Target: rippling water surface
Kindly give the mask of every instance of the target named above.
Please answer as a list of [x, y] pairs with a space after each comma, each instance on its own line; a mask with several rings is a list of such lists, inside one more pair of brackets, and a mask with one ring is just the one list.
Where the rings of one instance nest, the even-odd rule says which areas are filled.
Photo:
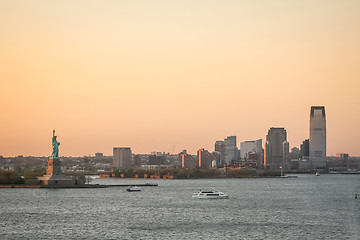
[[[311, 175], [301, 175], [294, 179], [235, 179], [195, 180], [164, 180], [96, 179], [91, 183], [110, 184], [130, 184], [152, 182], [157, 182], [159, 187], [143, 187], [141, 192], [127, 192], [125, 187], [114, 187], [102, 189], [0, 189], [0, 239], [165, 239], [360, 239], [360, 198], [355, 199], [355, 193], [360, 193], [360, 175], [322, 175], [318, 177]], [[204, 200], [191, 198], [193, 191], [215, 188], [230, 195], [229, 199]]]

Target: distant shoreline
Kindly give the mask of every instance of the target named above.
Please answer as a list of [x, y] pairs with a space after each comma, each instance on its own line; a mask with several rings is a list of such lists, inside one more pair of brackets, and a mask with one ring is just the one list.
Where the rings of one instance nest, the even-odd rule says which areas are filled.
[[58, 188], [106, 188], [107, 186], [108, 185], [90, 184], [79, 185], [69, 186], [54, 186], [38, 185], [34, 185], [16, 184], [2, 184], [4, 185], [0, 185], [0, 188], [20, 188], [35, 189], [46, 188], [48, 189], [53, 188], [51, 189]]
[[39, 185], [35, 185], [15, 184], [6, 184], [0, 185], [0, 188], [19, 188], [38, 189], [43, 188], [47, 189], [68, 188], [100, 188], [119, 187], [139, 186], [144, 187], [155, 187], [159, 185], [156, 183], [145, 183], [143, 184], [117, 184], [113, 185], [95, 184], [85, 184], [81, 185], [65, 186], [58, 185], [58, 186]]

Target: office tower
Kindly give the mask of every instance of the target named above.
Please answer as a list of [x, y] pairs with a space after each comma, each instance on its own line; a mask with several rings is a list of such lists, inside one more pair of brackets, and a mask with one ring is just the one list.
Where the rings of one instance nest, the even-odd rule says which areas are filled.
[[220, 166], [224, 166], [225, 162], [225, 145], [224, 141], [216, 141], [215, 146], [215, 151], [220, 153], [220, 161], [216, 163], [219, 164]]
[[227, 165], [231, 164], [232, 161], [237, 160], [238, 150], [238, 149], [236, 145], [236, 136], [230, 136], [225, 139], [224, 138], [225, 150], [225, 162]]
[[289, 152], [289, 142], [285, 141], [283, 143], [283, 154], [282, 152], [283, 157], [283, 161], [284, 163], [288, 163], [290, 159], [288, 158], [290, 157]]
[[300, 157], [304, 159], [309, 159], [309, 139], [305, 139], [307, 140], [304, 140], [300, 147]]
[[200, 168], [208, 169], [211, 168], [212, 161], [213, 159], [213, 155], [209, 152], [203, 148], [202, 148], [197, 151], [197, 155], [198, 163], [197, 167]]
[[[264, 148], [265, 148], [265, 154], [264, 165], [268, 165], [266, 166], [272, 169], [280, 168], [278, 167], [283, 166], [285, 166], [286, 162], [284, 157], [284, 153], [288, 154], [289, 146], [287, 142], [287, 134], [285, 129], [283, 128], [276, 128], [272, 127], [268, 132]], [[288, 148], [286, 149], [283, 148]]]
[[263, 164], [260, 162], [262, 159], [262, 139], [257, 139], [259, 140], [251, 141], [245, 141], [240, 143], [240, 154], [241, 160], [243, 160], [247, 159], [247, 155], [255, 153], [259, 156], [258, 162], [261, 166]]
[[113, 167], [118, 168], [127, 168], [131, 167], [131, 159], [132, 155], [131, 148], [127, 147], [114, 147], [113, 150]]
[[241, 142], [240, 145], [240, 154], [241, 160], [248, 160], [255, 161], [257, 166], [258, 167], [264, 166], [263, 165], [263, 154], [262, 139], [260, 139], [253, 141], [249, 141]]
[[326, 166], [326, 123], [325, 106], [312, 106], [310, 116], [310, 137], [309, 141], [310, 159], [310, 163], [312, 168], [322, 168]]
[[196, 161], [195, 160], [191, 155], [187, 154], [186, 150], [182, 150], [184, 151], [179, 154], [179, 155], [181, 159], [181, 167], [183, 168], [190, 169], [194, 169], [196, 165]]

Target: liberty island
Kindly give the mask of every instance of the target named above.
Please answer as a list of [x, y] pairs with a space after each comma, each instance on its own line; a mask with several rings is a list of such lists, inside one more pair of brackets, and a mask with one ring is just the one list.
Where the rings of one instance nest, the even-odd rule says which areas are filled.
[[55, 188], [100, 188], [117, 187], [138, 186], [158, 186], [158, 183], [146, 183], [131, 185], [133, 184], [120, 184], [112, 185], [90, 184], [86, 184], [85, 178], [83, 179], [67, 176], [62, 173], [61, 166], [61, 161], [59, 155], [59, 148], [60, 142], [57, 141], [57, 137], [55, 134], [55, 130], [53, 130], [52, 143], [52, 152], [48, 160], [48, 165], [46, 170], [46, 174], [42, 176], [35, 179], [29, 178], [30, 179], [25, 178], [25, 184], [10, 184], [0, 185], [0, 188]]
[[[41, 185], [57, 187], [72, 187], [85, 184], [85, 181], [80, 180], [78, 179], [74, 179], [70, 177], [63, 175], [61, 169], [61, 162], [59, 156], [59, 148], [60, 142], [57, 141], [57, 137], [55, 134], [55, 130], [53, 130], [52, 145], [52, 153], [48, 161], [48, 165], [46, 173], [47, 174], [43, 176], [38, 178], [38, 184]], [[37, 181], [33, 181], [34, 184]]]

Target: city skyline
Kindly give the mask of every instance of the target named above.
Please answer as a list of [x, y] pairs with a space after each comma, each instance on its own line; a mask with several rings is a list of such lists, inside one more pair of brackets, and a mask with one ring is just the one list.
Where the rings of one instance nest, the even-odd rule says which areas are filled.
[[360, 69], [357, 64], [360, 60], [360, 26], [360, 1], [318, 1], [314, 2], [278, 1], [243, 2], [189, 1], [174, 2], [164, 1], [139, 2], [131, 1], [97, 1], [55, 2], [6, 0], [0, 2], [1, 37], [0, 104], [0, 155], [5, 157], [19, 155], [50, 156], [48, 140], [52, 129], [56, 129], [61, 144], [59, 153], [63, 156], [82, 156], [99, 152], [110, 156], [114, 147], [130, 147], [134, 153], [148, 153], [155, 151], [178, 153], [185, 149], [194, 155], [200, 147], [213, 151], [215, 142], [230, 136], [237, 136], [237, 148], [240, 142], [260, 139], [264, 142], [267, 131], [272, 127], [284, 127], [291, 147], [298, 147], [309, 135], [309, 110], [311, 106], [326, 106], [326, 151], [329, 156], [340, 152], [359, 157], [360, 116], [358, 92], [360, 88]]
[[[230, 158], [232, 158], [235, 160], [237, 153], [235, 151], [241, 151], [243, 145], [245, 149], [249, 147], [244, 144], [251, 144], [251, 149], [253, 149], [256, 142], [260, 141], [260, 145], [258, 144], [261, 147], [262, 138], [255, 140], [249, 140], [241, 141], [237, 145], [236, 136], [228, 136], [223, 140], [216, 140], [214, 144], [214, 149], [206, 149], [201, 147], [197, 149], [197, 155], [202, 150], [219, 151], [216, 149], [218, 143], [224, 143], [224, 148], [225, 153], [224, 158], [226, 158], [228, 151], [234, 151], [233, 156], [228, 159], [224, 162], [230, 163]], [[325, 106], [311, 106], [310, 123], [309, 132], [310, 140], [314, 129], [311, 125], [313, 121], [314, 112], [320, 111], [320, 116], [322, 113], [325, 119]], [[268, 139], [270, 132], [276, 130], [284, 131], [285, 136], [283, 140], [287, 145], [287, 153], [290, 149], [288, 140], [286, 142], [287, 136], [286, 129], [278, 127], [272, 127], [268, 130], [268, 134], [265, 138], [266, 143], [263, 149], [264, 153], [268, 151], [267, 147], [268, 143]], [[113, 147], [113, 155], [115, 154], [115, 150], [124, 149], [131, 149], [131, 146], [127, 147], [121, 146], [123, 147]], [[323, 141], [324, 147], [326, 150], [326, 133], [321, 141], [319, 142]], [[323, 130], [326, 132], [326, 123], [321, 123], [320, 125], [316, 125], [317, 127], [320, 126], [324, 128]], [[238, 157], [243, 158], [247, 152], [246, 150], [240, 155], [240, 152]], [[291, 146], [296, 147], [299, 151], [304, 143], [303, 141], [299, 146]], [[188, 151], [185, 149], [178, 153], [174, 153], [181, 155], [184, 151]], [[281, 144], [277, 148], [283, 145], [283, 141], [282, 143], [280, 139], [278, 144]], [[98, 154], [103, 155], [103, 153], [97, 152], [94, 154], [95, 156]], [[226, 147], [228, 141], [229, 149], [225, 151]], [[150, 154], [156, 153], [156, 151], [152, 151]], [[172, 151], [176, 148], [174, 144]], [[272, 162], [271, 157], [268, 161]], [[327, 156], [325, 151], [324, 157]], [[54, 128], [53, 133], [54, 135], [55, 130]], [[165, 151], [159, 151], [161, 152], [165, 153]], [[340, 153], [338, 152], [335, 154], [337, 155]], [[281, 160], [283, 157], [281, 154]], [[334, 156], [333, 154], [328, 156]], [[314, 128], [318, 131], [319, 129]], [[142, 154], [147, 154], [145, 153], [139, 153]], [[138, 152], [134, 154], [139, 154]], [[167, 152], [168, 154], [171, 152]], [[173, 152], [170, 154], [174, 154]], [[325, 157], [323, 160], [325, 161]]]

